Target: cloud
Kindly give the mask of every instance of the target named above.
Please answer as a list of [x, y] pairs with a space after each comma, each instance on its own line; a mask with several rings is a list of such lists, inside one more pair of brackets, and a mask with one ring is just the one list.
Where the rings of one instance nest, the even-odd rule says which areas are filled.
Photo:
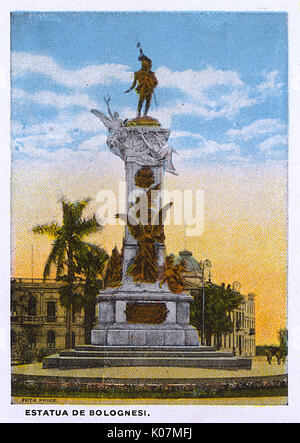
[[65, 131], [53, 131], [47, 134], [48, 135], [40, 134], [30, 135], [17, 137], [12, 140], [12, 146], [13, 150], [20, 153], [24, 153], [31, 156], [32, 150], [38, 149], [42, 146], [41, 151], [47, 151], [47, 149], [55, 148], [62, 145], [62, 146], [73, 143], [73, 139], [68, 132], [69, 131], [63, 130]]
[[187, 150], [180, 151], [180, 158], [186, 160], [196, 159], [200, 158], [209, 157], [215, 157], [220, 154], [229, 153], [239, 155], [240, 151], [240, 147], [233, 143], [228, 143], [223, 144], [213, 140], [206, 140], [199, 144], [196, 148]]
[[[166, 67], [159, 67], [156, 72], [160, 87], [174, 88], [179, 89], [189, 95], [199, 97], [203, 100], [203, 91], [206, 89], [217, 86], [229, 86], [240, 87], [244, 85], [236, 71], [227, 71], [217, 70], [210, 66], [200, 71], [195, 71], [190, 69], [183, 71], [178, 71], [172, 72]], [[212, 101], [208, 101], [208, 103], [213, 103]]]
[[208, 119], [223, 117], [227, 118], [233, 116], [242, 108], [253, 105], [257, 100], [249, 96], [250, 90], [243, 82], [237, 72], [217, 70], [210, 66], [200, 71], [189, 70], [178, 72], [173, 72], [165, 67], [160, 67], [156, 72], [159, 82], [159, 87], [174, 88], [180, 90], [187, 95], [188, 100], [184, 103], [180, 102], [175, 106], [174, 105], [170, 108], [165, 108], [162, 112], [169, 116], [168, 121], [170, 120], [171, 115], [186, 113], [194, 113]]
[[95, 136], [87, 139], [82, 143], [80, 144], [79, 149], [81, 150], [94, 151], [98, 151], [101, 146], [105, 145], [107, 140], [107, 136], [105, 135], [97, 135]]
[[28, 161], [18, 158], [14, 162], [14, 174], [18, 173], [22, 170], [29, 169], [37, 171], [39, 174], [46, 170], [48, 174], [52, 172], [54, 177], [59, 173], [65, 184], [77, 177], [85, 175], [87, 182], [93, 174], [101, 180], [104, 176], [111, 177], [118, 177], [124, 180], [124, 163], [110, 152], [109, 149], [100, 151], [76, 150], [66, 148], [62, 148], [55, 151], [50, 151], [43, 148], [27, 145], [24, 149], [23, 154], [26, 154]]
[[62, 131], [75, 132], [79, 131], [91, 133], [106, 133], [106, 130], [99, 120], [90, 112], [85, 111], [76, 113], [76, 114], [63, 111], [58, 114], [58, 116], [50, 121], [43, 122], [34, 124], [29, 126], [21, 125], [18, 121], [13, 122], [13, 126], [19, 130], [22, 126], [22, 135], [47, 134], [51, 131]]
[[[131, 73], [128, 66], [111, 64], [95, 65], [75, 70], [65, 70], [50, 57], [21, 53], [12, 53], [12, 76], [19, 78], [31, 72], [47, 76], [56, 82], [74, 89], [67, 93], [61, 94], [47, 90], [43, 90], [31, 93], [17, 87], [12, 91], [13, 105], [15, 109], [19, 102], [31, 102], [44, 106], [54, 106], [57, 110], [57, 115], [49, 121], [26, 126], [26, 116], [22, 117], [23, 122], [12, 122], [13, 147], [14, 153], [18, 152], [34, 160], [43, 158], [47, 161], [53, 160], [61, 155], [66, 159], [77, 156], [82, 152], [82, 162], [88, 161], [92, 153], [96, 154], [105, 144], [107, 136], [106, 130], [99, 120], [90, 113], [90, 109], [100, 107], [93, 97], [79, 90], [88, 86], [99, 84], [108, 84], [112, 82], [128, 82]], [[271, 93], [276, 93], [277, 88], [282, 86], [278, 80], [279, 73], [275, 71], [263, 73], [263, 80], [258, 86], [250, 87], [243, 82], [237, 72], [231, 70], [227, 71], [210, 67], [197, 71], [191, 69], [173, 72], [163, 65], [156, 71], [160, 88], [174, 88], [183, 93], [185, 97], [168, 102], [155, 110], [155, 116], [164, 127], [172, 127], [173, 117], [189, 116], [198, 117], [203, 120], [224, 119], [231, 119], [243, 109], [260, 103]], [[220, 143], [211, 139], [207, 140], [197, 132], [197, 128], [183, 124], [182, 129], [171, 133], [171, 138], [187, 138], [194, 139], [197, 145], [192, 149], [181, 151], [181, 159], [186, 160], [196, 158], [215, 159], [242, 162], [247, 160], [240, 153], [239, 141], [246, 142], [256, 137], [270, 137], [257, 148], [264, 152], [274, 151], [282, 142], [282, 138], [275, 136], [284, 133], [286, 126], [278, 119], [260, 119], [244, 127], [231, 129], [225, 133], [225, 139]], [[123, 118], [134, 118], [137, 110], [132, 107], [118, 109]], [[79, 113], [77, 107], [83, 108]], [[182, 118], [183, 123], [188, 118]], [[192, 131], [184, 130], [189, 127]]]
[[240, 140], [247, 141], [258, 136], [283, 132], [286, 128], [286, 125], [282, 123], [279, 119], [259, 119], [248, 125], [240, 129], [233, 129], [229, 130], [226, 134], [230, 139], [234, 140], [238, 139]]
[[278, 94], [281, 89], [282, 89], [283, 85], [278, 79], [280, 73], [276, 70], [269, 72], [264, 72], [263, 75], [264, 79], [256, 88], [256, 90], [261, 97], [263, 99], [270, 95]]
[[131, 73], [128, 66], [119, 64], [110, 64], [92, 65], [76, 70], [67, 70], [62, 68], [50, 57], [39, 55], [34, 55], [29, 53], [13, 52], [11, 58], [12, 76], [17, 78], [21, 77], [30, 72], [43, 75], [50, 78], [55, 82], [62, 84], [70, 88], [82, 88], [99, 84], [106, 85], [116, 81], [121, 82], [128, 82], [128, 78]]
[[19, 134], [23, 134], [24, 130], [24, 125], [17, 121], [12, 120], [11, 123], [11, 134], [15, 136]]
[[[38, 168], [39, 164], [49, 169], [53, 168], [68, 171], [73, 171], [72, 174], [81, 172], [86, 169], [88, 170], [92, 169], [96, 171], [98, 169], [100, 175], [108, 171], [112, 174], [115, 169], [122, 169], [122, 162], [109, 152], [109, 149], [103, 150], [96, 149], [96, 139], [93, 146], [91, 142], [85, 146], [74, 144], [73, 140], [69, 139], [72, 143], [71, 147], [64, 147], [56, 149], [52, 149], [60, 142], [67, 141], [56, 138], [44, 140], [42, 136], [28, 136], [30, 137], [16, 139], [13, 143], [12, 147], [14, 157], [16, 153], [23, 155], [22, 164], [20, 165], [20, 158], [18, 154], [14, 160], [14, 165], [25, 166], [27, 163]], [[100, 137], [97, 142], [101, 143]]]
[[[89, 112], [80, 112], [76, 114], [70, 113], [63, 111], [56, 118], [49, 121], [38, 123], [28, 126], [17, 121], [12, 121], [11, 125], [12, 137], [12, 147], [15, 152], [26, 153], [29, 146], [35, 148], [42, 147], [43, 150], [47, 149], [60, 148], [72, 144], [77, 147], [79, 138], [86, 137], [88, 138], [79, 145], [79, 150], [94, 150], [98, 149], [100, 145], [104, 143], [107, 137], [105, 128], [95, 116]], [[95, 133], [95, 138], [90, 136]]]
[[255, 104], [257, 100], [249, 96], [249, 92], [246, 88], [244, 89], [239, 89], [232, 92], [228, 94], [221, 95], [219, 100], [221, 108], [219, 112], [219, 116], [230, 117], [238, 113], [242, 108], [249, 107]]
[[172, 119], [174, 116], [187, 115], [192, 115], [204, 118], [205, 119], [212, 119], [222, 117], [227, 117], [229, 113], [229, 110], [227, 106], [222, 107], [217, 110], [205, 107], [204, 105], [187, 102], [183, 103], [182, 102], [178, 102], [170, 106], [162, 107], [155, 111], [155, 115], [162, 124], [167, 127], [171, 127]]
[[80, 131], [90, 133], [105, 134], [106, 130], [99, 120], [90, 112], [85, 111], [76, 113], [76, 114], [63, 111], [57, 115], [57, 117], [51, 120], [33, 124], [29, 126], [13, 120], [11, 125], [12, 131], [14, 136], [20, 135], [25, 136], [42, 134], [46, 136], [53, 131], [60, 132], [66, 131], [71, 133], [75, 133]]
[[[46, 158], [50, 152], [46, 150], [59, 149], [71, 145], [74, 147], [78, 146], [78, 150], [89, 151], [95, 151], [106, 142], [107, 137], [105, 128], [102, 128], [92, 114], [85, 112], [74, 116], [65, 114], [60, 114], [58, 118], [49, 122], [45, 122], [25, 127], [16, 121], [12, 122], [12, 147], [15, 153], [21, 153], [26, 154], [33, 159], [41, 156]], [[79, 136], [81, 131], [86, 134], [97, 133], [94, 137], [89, 137], [78, 145]], [[49, 158], [55, 158], [51, 154]]]
[[43, 90], [32, 94], [23, 90], [23, 89], [16, 88], [12, 90], [12, 100], [18, 100], [22, 102], [26, 102], [31, 101], [40, 105], [48, 106], [52, 106], [57, 108], [62, 109], [74, 106], [78, 106], [83, 107], [89, 109], [97, 107], [97, 103], [91, 100], [87, 94], [83, 94], [73, 93], [69, 95], [63, 94], [58, 94], [52, 91]]
[[190, 137], [198, 139], [200, 139], [204, 140], [204, 139], [200, 134], [188, 131], [172, 131], [170, 137], [173, 138]]
[[75, 158], [83, 164], [93, 160], [95, 153], [100, 152], [101, 146], [104, 146], [107, 139], [107, 132], [103, 125], [89, 112], [83, 112], [75, 114], [63, 111], [56, 118], [50, 121], [35, 124], [28, 126], [17, 121], [12, 121], [12, 139], [11, 146], [15, 160], [21, 154], [28, 160], [60, 163], [60, 161], [69, 168], [71, 160], [73, 165]]
[[[160, 88], [173, 88], [182, 92], [186, 97], [159, 108], [157, 114], [160, 121], [166, 126], [170, 126], [174, 116], [192, 114], [206, 119], [223, 118], [229, 119], [236, 115], [241, 109], [249, 107], [262, 101], [272, 93], [277, 93], [281, 85], [278, 81], [278, 71], [263, 72], [263, 80], [258, 86], [251, 88], [244, 83], [237, 72], [232, 70], [222, 70], [209, 66], [199, 71], [190, 69], [183, 71], [172, 71], [163, 65], [156, 70]], [[68, 70], [62, 68], [51, 57], [15, 52], [12, 55], [12, 77], [19, 78], [28, 73], [36, 73], [46, 76], [56, 82], [76, 90], [95, 85], [107, 85], [113, 82], [127, 83], [132, 74], [129, 67], [124, 65], [112, 64], [91, 65], [80, 69]], [[73, 106], [80, 106], [90, 109], [98, 106], [87, 94], [76, 93], [68, 94], [56, 94], [50, 91], [40, 91], [33, 94], [18, 89], [13, 91], [13, 98], [26, 101], [30, 100], [42, 105], [51, 105], [61, 109]], [[135, 116], [135, 111], [130, 110], [126, 117]]]
[[278, 149], [282, 148], [286, 148], [287, 144], [287, 137], [284, 135], [276, 135], [267, 139], [259, 145], [260, 152], [261, 151], [265, 153], [270, 154], [276, 153]]

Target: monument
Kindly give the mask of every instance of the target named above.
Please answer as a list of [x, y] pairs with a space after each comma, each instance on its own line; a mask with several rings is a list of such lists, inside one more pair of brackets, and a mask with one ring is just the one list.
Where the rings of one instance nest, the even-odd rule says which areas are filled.
[[[190, 367], [251, 369], [251, 358], [236, 358], [227, 352], [219, 352], [208, 346], [200, 346], [198, 332], [190, 323], [190, 306], [193, 301], [192, 297], [184, 290], [181, 265], [173, 263], [172, 258], [165, 255], [165, 246], [164, 221], [172, 203], [163, 204], [162, 193], [165, 173], [177, 174], [172, 160], [173, 150], [168, 143], [170, 130], [162, 127], [158, 120], [148, 115], [154, 90], [158, 83], [155, 74], [151, 71], [152, 63], [138, 43], [140, 50], [139, 60], [142, 65], [141, 69], [134, 73], [134, 81], [125, 94], [135, 88], [138, 95], [137, 117], [131, 120], [122, 120], [117, 112], [112, 112], [110, 108], [110, 96], [105, 97], [108, 115], [94, 109], [90, 111], [98, 117], [108, 130], [107, 144], [111, 152], [124, 161], [127, 190], [127, 209], [125, 214], [115, 214], [125, 222], [125, 236], [123, 242], [122, 258], [114, 249], [115, 264], [118, 269], [110, 269], [107, 287], [101, 291], [97, 298], [99, 313], [98, 321], [91, 334], [91, 345], [78, 346], [75, 350], [66, 350], [57, 355], [48, 357], [43, 360], [43, 368], [59, 367], [63, 368], [117, 366], [183, 366]], [[145, 104], [143, 116], [141, 110]]]
[[[127, 214], [115, 214], [124, 220], [126, 225], [123, 252], [122, 279], [119, 287], [108, 287], [98, 295], [99, 313], [98, 325], [92, 330], [91, 344], [113, 346], [117, 345], [136, 346], [199, 346], [198, 331], [189, 324], [189, 315], [192, 298], [189, 294], [182, 292], [182, 287], [173, 283], [171, 291], [168, 285], [170, 278], [170, 271], [165, 262], [164, 228], [163, 223], [171, 203], [163, 204], [161, 194], [163, 187], [164, 173], [177, 174], [172, 161], [173, 150], [168, 143], [170, 130], [162, 128], [157, 120], [147, 115], [157, 82], [155, 75], [151, 70], [152, 63], [139, 46], [142, 68], [134, 74], [134, 80], [128, 92], [135, 87], [139, 96], [137, 114], [137, 119], [122, 121], [117, 113], [112, 113], [109, 105], [110, 97], [106, 98], [109, 117], [96, 110], [91, 110], [108, 129], [108, 146], [112, 153], [118, 156], [124, 161], [127, 187]], [[142, 105], [145, 101], [144, 115], [141, 116]], [[180, 275], [176, 277], [175, 268], [172, 277], [180, 280]]]

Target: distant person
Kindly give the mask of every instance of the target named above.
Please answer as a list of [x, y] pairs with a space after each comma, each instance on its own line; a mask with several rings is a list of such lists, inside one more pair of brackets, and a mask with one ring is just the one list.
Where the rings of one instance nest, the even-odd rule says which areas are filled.
[[269, 349], [268, 348], [266, 352], [267, 362], [270, 364], [272, 364], [272, 360], [273, 356], [272, 351]]
[[276, 353], [276, 356], [278, 365], [280, 365], [282, 360], [282, 354], [280, 350], [279, 349]]

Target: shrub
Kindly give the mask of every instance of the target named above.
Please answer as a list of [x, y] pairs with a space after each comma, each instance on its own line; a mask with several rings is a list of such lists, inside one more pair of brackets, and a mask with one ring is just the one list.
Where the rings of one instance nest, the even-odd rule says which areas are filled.
[[23, 352], [21, 359], [22, 364], [29, 364], [33, 362], [35, 358], [35, 356], [34, 352], [28, 349]]
[[50, 350], [46, 348], [43, 348], [39, 349], [39, 350], [37, 354], [37, 360], [40, 362], [42, 362], [43, 359], [48, 356], [52, 354], [53, 354], [53, 350]]

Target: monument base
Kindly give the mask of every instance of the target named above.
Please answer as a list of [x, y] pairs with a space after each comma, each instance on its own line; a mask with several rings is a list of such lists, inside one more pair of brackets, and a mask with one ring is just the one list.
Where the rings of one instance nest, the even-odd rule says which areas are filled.
[[43, 360], [43, 369], [54, 368], [65, 369], [72, 368], [131, 367], [184, 367], [226, 369], [251, 369], [252, 360], [248, 358], [236, 358], [229, 352], [221, 352], [212, 347], [200, 345], [197, 330], [189, 324], [190, 304], [193, 300], [191, 296], [185, 293], [173, 294], [165, 287], [160, 288], [159, 284], [132, 284], [128, 281], [116, 289], [111, 288], [101, 292], [98, 297], [99, 313], [98, 325], [92, 330], [91, 339], [93, 345], [83, 345], [71, 350], [64, 350], [58, 355], [51, 355]]
[[238, 370], [239, 369], [250, 370], [252, 365], [252, 358], [240, 357], [233, 357], [232, 353], [217, 351], [212, 347], [206, 346], [135, 346], [102, 346], [85, 345], [76, 347], [74, 350], [67, 350], [63, 351], [58, 355], [52, 355], [43, 359], [43, 369], [55, 368], [62, 369], [116, 367], [177, 367], [196, 368]]
[[96, 345], [111, 346], [199, 346], [199, 341], [197, 331], [191, 326], [184, 327], [168, 323], [160, 326], [156, 325], [150, 325], [138, 324], [130, 325], [126, 323], [118, 323], [106, 328], [99, 326], [93, 329], [91, 337], [92, 344]]
[[99, 316], [98, 325], [92, 330], [91, 341], [92, 345], [112, 346], [200, 346], [197, 329], [189, 324], [190, 305], [193, 300], [191, 296], [185, 293], [173, 294], [165, 287], [161, 288], [157, 285], [142, 285], [122, 286], [114, 290], [110, 289], [104, 291], [98, 296]]

